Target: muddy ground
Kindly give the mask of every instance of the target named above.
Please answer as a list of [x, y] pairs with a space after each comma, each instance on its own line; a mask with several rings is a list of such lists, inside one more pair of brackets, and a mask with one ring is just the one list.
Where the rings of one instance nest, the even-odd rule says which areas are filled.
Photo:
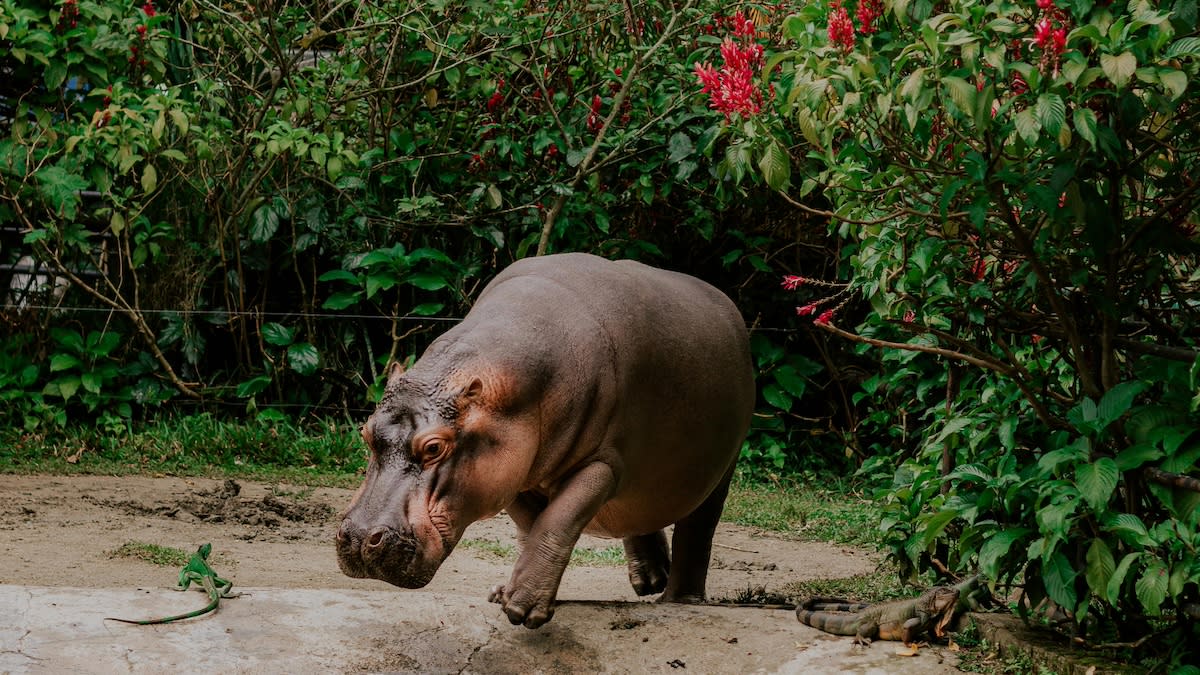
[[[176, 570], [112, 554], [128, 541], [192, 550], [205, 541], [213, 543], [213, 568], [239, 585], [296, 588], [343, 588], [403, 592], [379, 581], [346, 578], [337, 567], [332, 541], [337, 513], [349, 502], [352, 492], [348, 490], [167, 477], [37, 476], [0, 475], [0, 584], [109, 588], [171, 585]], [[793, 541], [746, 527], [722, 524], [716, 537], [709, 586], [710, 598], [735, 596], [749, 589], [777, 591], [790, 581], [845, 577], [872, 571], [877, 563], [867, 552], [832, 544]], [[515, 528], [505, 515], [471, 525], [458, 547], [426, 590], [485, 595], [492, 585], [508, 580], [515, 543]], [[594, 600], [636, 600], [622, 565], [572, 565], [567, 571], [560, 594], [562, 598]], [[600, 551], [620, 546], [620, 541], [585, 537], [579, 546]]]
[[[515, 548], [514, 526], [504, 515], [473, 525], [429, 586], [419, 591], [400, 590], [379, 581], [346, 578], [337, 567], [332, 540], [337, 513], [350, 500], [351, 490], [163, 477], [0, 476], [0, 591], [21, 607], [0, 626], [0, 672], [166, 672], [196, 661], [189, 644], [244, 638], [242, 652], [208, 654], [208, 667], [229, 672], [678, 672], [741, 673], [752, 672], [950, 673], [954, 658], [940, 649], [924, 650], [918, 659], [899, 658], [883, 648], [855, 649], [848, 641], [799, 625], [788, 610], [645, 605], [631, 591], [624, 566], [610, 562], [620, 541], [585, 538], [579, 545], [597, 551], [590, 565], [573, 564], [566, 572], [558, 598], [564, 602], [552, 624], [536, 632], [508, 626], [498, 607], [483, 601], [490, 586], [508, 580]], [[724, 523], [718, 531], [709, 581], [710, 599], [781, 594], [789, 583], [808, 579], [845, 577], [872, 571], [877, 564], [871, 554], [848, 547], [799, 541]], [[161, 616], [180, 604], [170, 589], [179, 570], [113, 553], [129, 542], [167, 546], [188, 551], [207, 541], [213, 544], [212, 566], [255, 600], [212, 618], [132, 631], [100, 620], [115, 607], [132, 615]]]

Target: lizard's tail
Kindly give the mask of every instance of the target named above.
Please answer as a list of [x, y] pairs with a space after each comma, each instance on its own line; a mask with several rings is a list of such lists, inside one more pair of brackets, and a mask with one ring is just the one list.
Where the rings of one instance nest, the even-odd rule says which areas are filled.
[[168, 623], [182, 620], [202, 615], [217, 609], [219, 598], [213, 598], [208, 605], [200, 609], [190, 612], [177, 615], [153, 619], [143, 620], [133, 620], [114, 617], [105, 617], [104, 620], [111, 620], [126, 623], [140, 625], [148, 625]]

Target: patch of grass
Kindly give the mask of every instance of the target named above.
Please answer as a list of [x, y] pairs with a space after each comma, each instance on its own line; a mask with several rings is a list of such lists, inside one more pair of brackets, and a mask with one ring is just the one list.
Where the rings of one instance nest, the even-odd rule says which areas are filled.
[[[611, 546], [603, 549], [575, 549], [572, 553], [571, 564], [587, 566], [624, 566], [626, 562], [622, 546]], [[464, 539], [459, 541], [458, 546], [503, 560], [510, 561], [516, 561], [518, 554], [516, 546], [493, 539]]]
[[113, 551], [108, 552], [109, 557], [133, 558], [161, 566], [184, 567], [190, 558], [191, 553], [175, 548], [131, 540], [126, 542]]
[[597, 567], [614, 566], [623, 566], [627, 564], [623, 546], [614, 545], [601, 549], [575, 548], [572, 553], [571, 560], [572, 564]]
[[490, 555], [503, 560], [511, 561], [515, 561], [517, 557], [517, 550], [515, 546], [492, 539], [463, 539], [459, 541], [458, 546], [474, 551]]
[[793, 582], [786, 585], [781, 589], [782, 593], [794, 599], [813, 597], [829, 597], [842, 598], [854, 602], [875, 603], [894, 599], [912, 597], [916, 595], [916, 591], [901, 584], [898, 575], [893, 571], [880, 571], [870, 574], [865, 574], [839, 579], [828, 579]]
[[726, 501], [723, 520], [792, 536], [800, 540], [825, 541], [856, 546], [873, 547], [878, 543], [879, 510], [869, 498], [851, 489], [822, 489], [791, 481], [782, 481], [769, 484], [756, 483], [743, 478], [735, 482]]
[[113, 435], [95, 427], [73, 426], [31, 434], [12, 427], [0, 431], [0, 472], [13, 473], [100, 474], [104, 475], [159, 474], [212, 477], [232, 477], [315, 486], [353, 487], [360, 482], [366, 456], [357, 429], [349, 423], [325, 420], [308, 423], [233, 421], [205, 413], [185, 416], [169, 416], [134, 424], [129, 432]]

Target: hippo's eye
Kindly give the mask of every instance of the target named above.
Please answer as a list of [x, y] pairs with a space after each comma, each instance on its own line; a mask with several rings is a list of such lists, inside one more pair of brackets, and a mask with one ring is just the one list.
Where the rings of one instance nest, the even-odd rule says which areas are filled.
[[430, 439], [420, 444], [415, 455], [415, 460], [427, 467], [441, 460], [446, 453], [447, 446], [443, 440], [439, 439]]

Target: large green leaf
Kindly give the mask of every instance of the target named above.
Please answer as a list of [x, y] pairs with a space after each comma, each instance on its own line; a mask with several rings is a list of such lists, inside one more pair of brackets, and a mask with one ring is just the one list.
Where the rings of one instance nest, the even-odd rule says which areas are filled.
[[1031, 145], [1036, 144], [1041, 129], [1041, 125], [1034, 113], [1032, 109], [1027, 108], [1018, 113], [1014, 120], [1015, 127], [1017, 132], [1024, 141]]
[[1029, 534], [1031, 529], [1023, 527], [1010, 527], [988, 537], [979, 550], [979, 559], [980, 571], [983, 576], [990, 579], [997, 579], [1000, 571], [999, 562], [1009, 551], [1014, 543]]
[[1077, 573], [1065, 555], [1060, 551], [1056, 551], [1042, 561], [1043, 582], [1050, 598], [1063, 607], [1069, 609], [1075, 609], [1077, 602], [1077, 594], [1073, 584]]
[[39, 192], [52, 211], [62, 213], [63, 217], [69, 220], [75, 218], [80, 200], [79, 192], [88, 188], [89, 184], [84, 178], [69, 172], [65, 169], [56, 165], [51, 165], [40, 169], [35, 174]]
[[1130, 410], [1135, 398], [1147, 388], [1146, 383], [1139, 381], [1132, 381], [1119, 384], [1106, 392], [1097, 405], [1097, 419], [1101, 428], [1105, 428], [1117, 420]]
[[290, 345], [287, 350], [287, 358], [289, 366], [297, 372], [303, 375], [311, 375], [316, 371], [319, 365], [319, 352], [315, 346], [306, 342], [303, 342]]
[[1104, 597], [1116, 566], [1114, 558], [1106, 542], [1098, 537], [1093, 539], [1086, 554], [1087, 566], [1085, 576], [1089, 587], [1093, 593], [1100, 597]]
[[776, 142], [772, 142], [767, 147], [759, 162], [759, 167], [768, 186], [775, 190], [784, 190], [790, 182], [791, 169], [790, 156], [782, 145]]
[[668, 142], [668, 161], [673, 162], [679, 162], [692, 156], [695, 151], [695, 147], [690, 137], [685, 133], [681, 131], [672, 135]]
[[1066, 121], [1066, 109], [1064, 101], [1059, 95], [1052, 93], [1044, 93], [1038, 97], [1036, 108], [1038, 120], [1043, 128], [1052, 135], [1056, 135]]
[[1120, 597], [1121, 588], [1132, 564], [1140, 558], [1142, 554], [1139, 552], [1134, 552], [1125, 555], [1114, 570], [1108, 582], [1106, 590], [1106, 598], [1110, 604], [1117, 605]]
[[1132, 52], [1126, 51], [1118, 55], [1106, 54], [1100, 54], [1100, 63], [1105, 75], [1113, 84], [1116, 89], [1122, 89], [1127, 85], [1137, 69], [1137, 58]]
[[1167, 594], [1169, 575], [1167, 567], [1160, 560], [1153, 560], [1146, 568], [1142, 575], [1135, 584], [1135, 592], [1140, 602], [1148, 615], [1155, 616], [1160, 614], [1160, 607]]
[[263, 323], [261, 331], [263, 339], [270, 344], [278, 346], [285, 346], [289, 345], [293, 342], [295, 334], [295, 329], [286, 327], [278, 323], [273, 322]]
[[1076, 485], [1082, 497], [1093, 510], [1100, 511], [1106, 506], [1118, 482], [1120, 474], [1119, 469], [1112, 458], [1103, 457], [1090, 464], [1082, 464], [1077, 466], [1075, 476]]

